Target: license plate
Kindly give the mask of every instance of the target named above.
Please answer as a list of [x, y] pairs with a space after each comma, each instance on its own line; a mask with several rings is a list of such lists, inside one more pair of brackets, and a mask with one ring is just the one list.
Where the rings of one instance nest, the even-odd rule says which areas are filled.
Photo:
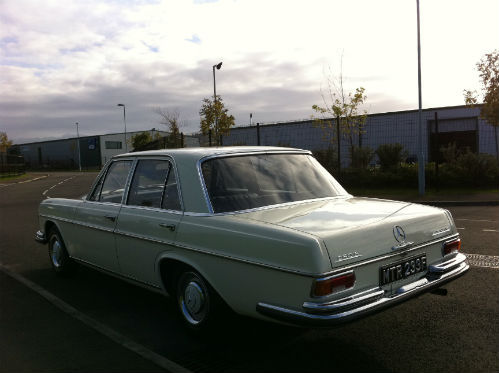
[[380, 269], [380, 285], [382, 286], [397, 281], [402, 280], [413, 275], [418, 273], [425, 272], [427, 268], [426, 254], [420, 254], [420, 255], [402, 260], [382, 267]]

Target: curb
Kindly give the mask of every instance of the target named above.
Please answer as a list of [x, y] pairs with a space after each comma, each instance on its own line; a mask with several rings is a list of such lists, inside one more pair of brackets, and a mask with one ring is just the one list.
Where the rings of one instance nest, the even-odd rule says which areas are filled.
[[489, 206], [499, 206], [499, 201], [411, 201], [411, 203], [414, 203], [435, 206]]

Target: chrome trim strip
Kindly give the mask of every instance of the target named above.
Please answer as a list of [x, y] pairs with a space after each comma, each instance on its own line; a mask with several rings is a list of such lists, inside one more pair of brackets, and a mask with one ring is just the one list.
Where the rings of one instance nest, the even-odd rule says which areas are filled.
[[322, 274], [321, 276], [333, 275], [334, 274], [356, 268], [361, 266], [370, 264], [392, 258], [398, 256], [402, 254], [404, 255], [422, 248], [441, 242], [458, 237], [460, 237], [458, 233], [451, 236], [444, 237], [423, 243], [412, 247], [404, 251], [399, 251], [383, 255], [369, 259], [364, 260], [347, 266], [338, 268], [326, 273]]
[[131, 233], [126, 232], [119, 230], [115, 230], [114, 233], [120, 235], [132, 238], [137, 239], [143, 240], [155, 243], [169, 245], [169, 246], [180, 247], [173, 241], [167, 241], [155, 239]]
[[178, 215], [183, 215], [185, 214], [181, 211], [177, 210], [171, 210], [153, 207], [142, 206], [132, 205], [124, 205], [123, 204], [122, 209], [130, 209], [143, 210], [156, 212], [163, 213], [168, 213]]
[[95, 204], [103, 205], [114, 206], [121, 206], [121, 203], [107, 202], [95, 201], [85, 200], [83, 201], [84, 203]]
[[70, 257], [74, 260], [84, 265], [92, 268], [104, 273], [135, 283], [137, 283], [137, 285], [149, 287], [160, 290], [162, 290], [163, 289], [159, 286], [142, 281], [137, 279], [133, 277], [127, 276], [104, 268], [84, 260], [78, 258], [72, 257]]
[[429, 268], [429, 272], [434, 273], [442, 273], [447, 272], [452, 269], [458, 266], [462, 263], [466, 261], [466, 256], [462, 254], [460, 255], [456, 255], [455, 257], [451, 259], [436, 265], [430, 265]]
[[217, 253], [212, 251], [204, 250], [190, 247], [176, 243], [174, 246], [183, 249], [217, 257], [225, 259], [239, 262], [275, 270], [282, 272], [294, 274], [307, 277], [314, 277], [317, 275], [313, 273], [296, 270], [281, 267], [269, 264], [253, 261], [247, 259], [239, 258], [224, 254]]
[[114, 233], [114, 229], [103, 228], [103, 227], [83, 223], [68, 219], [54, 216], [41, 214], [40, 216], [49, 219], [65, 222], [76, 225], [82, 226], [86, 228], [89, 228], [106, 232]]
[[352, 198], [352, 195], [341, 195], [343, 196], [331, 197], [325, 197], [291, 202], [287, 202], [273, 205], [269, 205], [250, 209], [219, 213], [209, 213], [187, 212], [189, 211], [184, 212], [184, 215], [189, 216], [203, 217], [220, 216], [228, 216], [240, 214], [249, 213], [270, 209], [272, 209], [284, 207], [322, 201]]
[[[374, 301], [369, 303], [362, 302], [356, 307], [356, 302], [345, 302], [346, 308], [342, 309], [339, 307], [331, 309], [331, 304], [326, 304], [322, 310], [317, 304], [311, 313], [306, 311], [310, 309], [311, 304], [306, 302], [303, 305], [304, 310], [291, 309], [262, 302], [259, 302], [256, 307], [257, 312], [272, 318], [297, 324], [311, 324], [327, 326], [350, 321], [375, 312], [398, 303], [433, 288], [442, 286], [443, 284], [464, 274], [469, 269], [469, 265], [466, 259], [458, 266], [448, 272], [442, 274], [438, 277], [432, 277], [430, 272], [425, 278], [417, 280], [400, 288], [395, 294], [380, 297]], [[458, 254], [465, 258], [464, 254]], [[322, 311], [327, 313], [320, 313]]]
[[313, 312], [325, 312], [338, 310], [343, 309], [359, 304], [368, 302], [372, 300], [377, 300], [384, 294], [384, 290], [377, 288], [373, 288], [341, 299], [324, 303], [305, 302], [302, 307]]
[[44, 214], [40, 214], [39, 216], [44, 218], [56, 220], [69, 223], [75, 223], [72, 220], [65, 218], [49, 215]]

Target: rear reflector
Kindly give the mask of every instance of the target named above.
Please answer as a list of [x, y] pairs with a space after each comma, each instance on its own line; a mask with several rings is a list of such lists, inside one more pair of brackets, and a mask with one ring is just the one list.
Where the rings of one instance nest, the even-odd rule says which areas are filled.
[[340, 274], [336, 276], [319, 279], [315, 279], [312, 290], [312, 296], [317, 297], [326, 296], [339, 291], [345, 290], [354, 286], [356, 279], [355, 274], [352, 270], [351, 272]]
[[461, 245], [461, 241], [458, 237], [458, 239], [451, 241], [445, 242], [443, 245], [443, 254], [444, 256], [454, 252], [456, 252], [460, 251]]

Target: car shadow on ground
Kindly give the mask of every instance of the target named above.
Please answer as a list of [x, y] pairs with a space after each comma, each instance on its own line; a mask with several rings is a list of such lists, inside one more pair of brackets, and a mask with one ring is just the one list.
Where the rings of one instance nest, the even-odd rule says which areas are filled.
[[354, 343], [348, 338], [342, 338], [351, 332], [355, 333], [355, 328], [349, 330], [349, 325], [341, 326], [334, 329], [306, 329], [261, 321], [228, 313], [224, 314], [225, 320], [207, 333], [192, 333], [183, 326], [180, 317], [177, 313], [174, 299], [141, 288], [88, 268], [80, 266], [75, 274], [68, 278], [60, 278], [54, 274], [50, 268], [34, 270], [21, 274], [85, 314], [112, 328], [121, 334], [157, 353], [193, 371], [216, 372], [308, 372], [329, 370], [350, 371], [389, 371], [375, 356], [371, 356], [360, 340]]

